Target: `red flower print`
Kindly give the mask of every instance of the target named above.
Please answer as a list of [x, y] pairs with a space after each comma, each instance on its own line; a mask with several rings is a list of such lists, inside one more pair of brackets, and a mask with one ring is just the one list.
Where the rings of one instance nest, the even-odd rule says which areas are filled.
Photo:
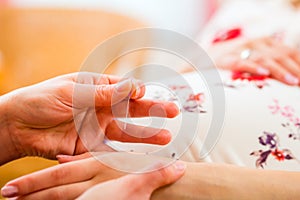
[[242, 29], [240, 28], [233, 28], [231, 29], [225, 30], [218, 32], [212, 42], [213, 44], [226, 41], [234, 39], [240, 37], [242, 34]]
[[189, 101], [197, 101], [202, 102], [204, 97], [204, 94], [203, 93], [199, 93], [197, 94], [193, 95], [195, 94], [190, 94], [188, 99], [186, 100]]
[[284, 152], [277, 149], [276, 148], [273, 152], [272, 150], [272, 155], [279, 161], [283, 161], [285, 159]]
[[233, 71], [232, 74], [232, 80], [240, 80], [257, 81], [262, 81], [269, 77], [268, 76], [262, 75], [253, 74], [248, 72]]

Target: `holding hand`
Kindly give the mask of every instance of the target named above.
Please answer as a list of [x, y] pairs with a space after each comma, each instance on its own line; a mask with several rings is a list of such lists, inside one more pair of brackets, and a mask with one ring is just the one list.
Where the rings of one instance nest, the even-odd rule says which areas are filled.
[[149, 199], [153, 191], [159, 187], [172, 183], [179, 179], [183, 174], [185, 169], [185, 164], [182, 162], [178, 162], [168, 167], [160, 169], [160, 170], [142, 174], [132, 174], [124, 176], [124, 173], [112, 169], [102, 164], [94, 158], [82, 159], [90, 156], [87, 152], [86, 154], [75, 156], [69, 156], [59, 157], [59, 160], [66, 163], [52, 167], [21, 177], [9, 182], [3, 187], [1, 192], [4, 197], [19, 197], [19, 199], [73, 199], [83, 194], [79, 199], [101, 199], [105, 197], [107, 199]]
[[[0, 113], [2, 117], [0, 123], [2, 141], [2, 149], [6, 146], [11, 148], [6, 149], [7, 155], [3, 155], [0, 160], [2, 164], [11, 160], [24, 156], [41, 156], [52, 159], [59, 154], [64, 154], [68, 155], [79, 154], [87, 151], [78, 135], [79, 134], [83, 135], [93, 133], [99, 135], [98, 131], [105, 134], [108, 139], [126, 142], [139, 142], [159, 144], [165, 144], [170, 141], [171, 135], [167, 130], [158, 130], [141, 126], [129, 125], [126, 132], [117, 122], [112, 112], [112, 106], [130, 97], [129, 113], [131, 117], [143, 117], [147, 116], [170, 117], [175, 117], [179, 111], [175, 104], [166, 102], [147, 100], [138, 100], [144, 95], [145, 89], [143, 85], [129, 79], [121, 81], [118, 77], [93, 73], [75, 73], [57, 77], [40, 83], [35, 85], [16, 90], [1, 97]], [[100, 130], [94, 130], [96, 125], [89, 122], [90, 113], [96, 113], [97, 120], [100, 124]], [[125, 133], [129, 131], [135, 131], [142, 135], [148, 135], [153, 132], [157, 134], [147, 138], [138, 138]], [[93, 94], [95, 98], [93, 102], [86, 101], [86, 97], [90, 94]], [[76, 98], [73, 98], [73, 89], [78, 89]], [[75, 126], [74, 119], [80, 122], [80, 128]], [[98, 138], [87, 138], [93, 140], [103, 140], [103, 135]], [[79, 84], [77, 78], [80, 74], [81, 78]], [[77, 129], [81, 131], [78, 134]]]

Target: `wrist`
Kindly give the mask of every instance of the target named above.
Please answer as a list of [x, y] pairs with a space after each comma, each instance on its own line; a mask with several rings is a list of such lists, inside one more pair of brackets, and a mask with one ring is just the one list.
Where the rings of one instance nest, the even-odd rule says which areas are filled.
[[9, 98], [9, 94], [5, 95], [0, 96], [0, 147], [0, 151], [2, 152], [0, 155], [0, 165], [4, 164], [8, 162], [16, 159], [20, 157], [21, 157], [17, 149], [12, 137], [10, 130], [11, 123], [9, 117], [9, 112], [10, 108], [9, 103], [10, 102]]

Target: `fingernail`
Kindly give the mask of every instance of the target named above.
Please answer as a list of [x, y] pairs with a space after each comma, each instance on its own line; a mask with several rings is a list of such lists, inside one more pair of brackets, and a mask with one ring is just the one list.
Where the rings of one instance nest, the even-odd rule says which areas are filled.
[[73, 156], [65, 155], [56, 155], [56, 158], [59, 159], [72, 157]]
[[118, 92], [124, 92], [130, 90], [131, 90], [132, 84], [131, 80], [130, 79], [126, 79], [122, 81], [117, 84], [116, 89]]
[[3, 197], [12, 197], [17, 195], [18, 193], [18, 188], [14, 186], [5, 186], [1, 189], [1, 193]]
[[257, 69], [257, 73], [261, 75], [267, 75], [265, 76], [270, 75], [270, 71], [269, 70], [265, 68], [260, 67], [258, 68]]
[[134, 80], [136, 79], [131, 79], [132, 85], [134, 89], [134, 90], [131, 96], [132, 99], [138, 98], [140, 94], [140, 88], [138, 82], [139, 81]]
[[134, 99], [138, 98], [141, 94], [139, 93], [141, 93], [141, 89], [140, 86], [142, 85], [141, 81], [138, 81], [134, 79], [130, 80], [132, 81], [132, 86], [134, 89], [133, 94], [132, 92], [131, 98]]
[[292, 75], [288, 73], [288, 74], [285, 75], [285, 80], [290, 84], [294, 85], [298, 85], [299, 83], [299, 79]]
[[9, 200], [17, 200], [19, 198], [17, 197], [14, 197], [10, 198], [6, 198]]
[[181, 172], [185, 170], [186, 168], [186, 164], [185, 163], [181, 161], [177, 161], [174, 165], [176, 171]]

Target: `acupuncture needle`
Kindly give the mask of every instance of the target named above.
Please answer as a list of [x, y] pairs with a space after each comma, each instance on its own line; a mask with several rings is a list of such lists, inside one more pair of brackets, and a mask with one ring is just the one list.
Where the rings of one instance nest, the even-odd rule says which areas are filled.
[[[134, 91], [131, 91], [128, 96], [127, 99], [126, 111], [125, 116], [126, 120], [128, 118], [129, 114], [130, 99], [132, 95], [134, 92]], [[135, 87], [135, 96], [137, 94], [139, 94], [140, 90], [140, 88], [139, 87]], [[127, 122], [125, 122], [123, 126], [124, 131], [127, 127]], [[132, 79], [131, 81], [133, 86], [137, 85], [135, 81]]]
[[[129, 107], [130, 103], [129, 105], [130, 101], [130, 98], [132, 93], [130, 92], [128, 96], [127, 101], [126, 110], [125, 117], [127, 120], [129, 113]], [[127, 127], [127, 123], [126, 120], [123, 126], [123, 128], [125, 131]]]

